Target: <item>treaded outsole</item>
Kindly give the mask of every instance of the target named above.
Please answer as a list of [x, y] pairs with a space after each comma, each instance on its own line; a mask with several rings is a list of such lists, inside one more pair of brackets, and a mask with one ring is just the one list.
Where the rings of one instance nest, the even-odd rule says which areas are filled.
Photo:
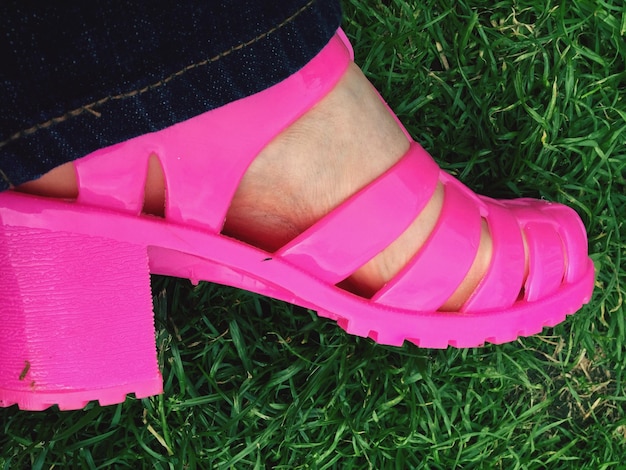
[[[566, 311], [544, 319], [540, 323], [511, 331], [507, 334], [494, 335], [484, 335], [481, 340], [476, 339], [472, 340], [454, 338], [442, 339], [435, 342], [431, 339], [413, 335], [394, 335], [360, 323], [358, 319], [350, 320], [339, 315], [321, 310], [317, 311], [318, 316], [336, 322], [338, 326], [349, 334], [370, 339], [377, 343], [392, 346], [402, 346], [406, 341], [419, 347], [434, 349], [482, 347], [488, 343], [497, 345], [511, 342], [523, 337], [528, 337], [539, 334], [546, 328], [551, 328], [565, 321], [567, 317], [574, 314], [590, 301], [591, 294], [584, 296], [581, 302], [573, 304]], [[442, 313], [442, 315], [463, 315], [454, 313]]]
[[[102, 390], [91, 390], [67, 392], [46, 392], [40, 393], [11, 391], [0, 388], [0, 407], [9, 407], [15, 405], [20, 409], [26, 411], [42, 411], [54, 406], [63, 411], [82, 409], [91, 402], [97, 402], [102, 406], [108, 406], [123, 403], [130, 394], [134, 395], [138, 399], [145, 398], [163, 393], [162, 381], [151, 381], [146, 383], [120, 386]], [[9, 394], [12, 398], [6, 398]]]

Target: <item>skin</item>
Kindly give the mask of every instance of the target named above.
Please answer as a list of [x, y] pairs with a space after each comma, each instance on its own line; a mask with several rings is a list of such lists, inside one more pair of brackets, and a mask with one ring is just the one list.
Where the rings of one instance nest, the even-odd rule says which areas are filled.
[[[357, 66], [352, 64], [337, 86], [311, 110], [272, 141], [256, 158], [244, 176], [233, 200], [227, 216], [224, 233], [270, 251], [275, 250], [305, 230], [346, 199], [395, 164], [408, 150], [409, 142], [368, 81]], [[426, 241], [437, 221], [444, 200], [443, 188], [439, 185], [429, 203], [408, 229], [393, 243], [353, 274], [343, 286], [365, 296], [370, 296], [396, 275]], [[74, 198], [78, 192], [73, 164], [68, 163], [54, 169], [39, 179], [22, 185], [15, 190], [49, 197]], [[478, 253], [470, 270], [463, 282], [441, 309], [449, 311], [458, 310], [475, 289], [488, 268], [492, 252], [492, 243], [487, 225], [484, 220]], [[157, 158], [150, 158], [146, 188], [144, 212], [162, 216], [165, 191], [164, 177]]]

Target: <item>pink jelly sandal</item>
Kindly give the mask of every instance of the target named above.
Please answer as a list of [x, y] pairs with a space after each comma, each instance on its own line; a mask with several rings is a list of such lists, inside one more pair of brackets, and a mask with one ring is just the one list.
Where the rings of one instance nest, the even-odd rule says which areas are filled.
[[[316, 310], [321, 316], [331, 318], [349, 333], [369, 337], [383, 344], [400, 345], [406, 340], [426, 348], [471, 347], [487, 342], [500, 343], [540, 332], [544, 326], [554, 326], [589, 300], [593, 286], [594, 267], [588, 258], [585, 230], [577, 215], [567, 207], [537, 200], [497, 201], [476, 195], [440, 169], [416, 142], [396, 165], [277, 252], [269, 253], [221, 234], [224, 219], [239, 181], [253, 159], [273, 137], [294, 122], [332, 89], [351, 62], [351, 49], [341, 31], [304, 69], [274, 87], [163, 130], [105, 148], [75, 162], [80, 194], [76, 201], [64, 201], [10, 192], [0, 193], [0, 318], [0, 406], [14, 405], [36, 411], [57, 403], [61, 409], [81, 408], [92, 399], [104, 405], [123, 401], [129, 392], [140, 398], [162, 392], [162, 385], [156, 355], [149, 272], [212, 281], [253, 291]], [[400, 273], [371, 298], [363, 298], [336, 286], [397, 238], [407, 228], [429, 201], [439, 181], [444, 185], [445, 199], [440, 218], [427, 243]], [[465, 277], [476, 254], [483, 218], [488, 224], [495, 248], [489, 271], [459, 314], [437, 311]], [[147, 163], [151, 155], [157, 155], [164, 171], [168, 195], [164, 219], [141, 214]], [[524, 284], [524, 232], [529, 254], [529, 271]]]

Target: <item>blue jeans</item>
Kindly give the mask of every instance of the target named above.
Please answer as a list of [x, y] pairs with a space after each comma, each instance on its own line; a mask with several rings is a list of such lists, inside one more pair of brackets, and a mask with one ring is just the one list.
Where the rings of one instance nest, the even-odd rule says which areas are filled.
[[36, 8], [18, 1], [0, 3], [0, 111], [0, 191], [35, 178], [61, 164], [76, 159], [97, 149], [149, 132], [159, 130], [237, 99], [243, 98], [279, 82], [301, 68], [324, 47], [341, 23], [339, 0], [223, 1], [164, 1], [75, 0], [71, 7], [59, 7], [53, 2], [39, 3]]

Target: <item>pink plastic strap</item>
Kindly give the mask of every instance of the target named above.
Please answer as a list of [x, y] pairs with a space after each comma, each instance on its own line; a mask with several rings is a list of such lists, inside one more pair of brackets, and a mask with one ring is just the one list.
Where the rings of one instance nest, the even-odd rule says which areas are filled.
[[[581, 223], [574, 211], [557, 204], [541, 200], [527, 199], [519, 199], [502, 202], [506, 207], [510, 208], [524, 230], [528, 248], [529, 272], [525, 287], [525, 299], [530, 301], [539, 299], [551, 294], [557, 290], [563, 282], [567, 263], [573, 265], [574, 275], [583, 262], [574, 255], [570, 261], [566, 252], [568, 245], [580, 245], [576, 248], [581, 250], [586, 260], [586, 235], [581, 232]], [[569, 236], [568, 242], [564, 242], [559, 233], [573, 228], [579, 232]], [[584, 236], [583, 241], [577, 238]]]
[[575, 211], [569, 207], [558, 204], [552, 204], [544, 208], [543, 212], [552, 217], [558, 225], [557, 229], [563, 243], [567, 257], [567, 264], [565, 274], [565, 278], [566, 282], [574, 282], [583, 277], [588, 268], [589, 261], [587, 249], [588, 247], [585, 227]]
[[150, 141], [145, 139], [135, 139], [99, 150], [74, 162], [79, 190], [77, 202], [87, 205], [103, 207], [136, 215], [141, 212], [144, 201], [144, 192], [149, 155], [154, 151], [154, 147], [150, 147]]
[[417, 144], [413, 144], [405, 156], [393, 167], [384, 174], [280, 250], [275, 254], [330, 283], [336, 283], [343, 280], [389, 245], [410, 225], [432, 197], [438, 181], [439, 168], [427, 152]]
[[80, 179], [81, 202], [138, 212], [143, 204], [143, 195], [148, 156], [153, 152], [158, 157], [163, 169], [167, 193], [165, 211], [166, 219], [220, 232], [230, 203], [243, 175], [252, 161], [273, 138], [300, 117], [331, 90], [343, 75], [350, 61], [350, 52], [338, 36], [334, 36], [326, 47], [302, 69], [276, 85], [256, 94], [205, 113], [155, 133], [147, 134], [89, 155], [77, 163]]
[[483, 311], [508, 308], [517, 300], [523, 284], [525, 263], [525, 255], [521, 230], [518, 221], [509, 210], [494, 200], [482, 198], [486, 206], [487, 213], [486, 217], [488, 224], [493, 245], [492, 257], [489, 269], [479, 285], [460, 311], [464, 312]]
[[437, 310], [456, 290], [467, 274], [475, 258], [479, 246], [481, 229], [481, 218], [477, 203], [473, 198], [469, 199], [465, 196], [465, 192], [452, 180], [445, 184], [444, 202], [439, 220], [433, 232], [422, 248], [401, 272], [371, 299], [374, 301], [400, 308], [426, 311]]
[[563, 245], [560, 237], [553, 227], [546, 223], [531, 222], [523, 226], [529, 252], [529, 271], [525, 289], [525, 300], [530, 301], [535, 301], [550, 295], [558, 290], [562, 283], [564, 274], [564, 260]]

